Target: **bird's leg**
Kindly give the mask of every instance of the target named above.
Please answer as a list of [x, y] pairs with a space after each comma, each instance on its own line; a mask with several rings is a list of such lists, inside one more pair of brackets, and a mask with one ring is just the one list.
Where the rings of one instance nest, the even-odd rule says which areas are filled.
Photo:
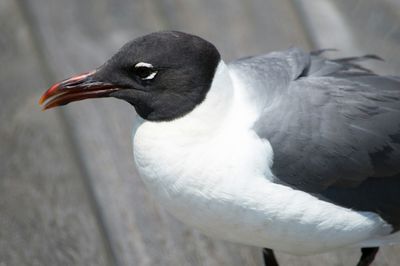
[[357, 266], [369, 266], [374, 260], [377, 253], [379, 249], [379, 247], [373, 247], [369, 248], [362, 248], [361, 250], [362, 254]]
[[279, 266], [273, 251], [272, 249], [264, 248], [263, 250], [263, 254], [265, 266]]

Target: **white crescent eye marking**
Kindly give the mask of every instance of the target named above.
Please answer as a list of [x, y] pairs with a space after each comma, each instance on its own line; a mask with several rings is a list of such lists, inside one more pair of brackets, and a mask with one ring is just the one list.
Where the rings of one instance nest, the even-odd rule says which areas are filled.
[[[135, 65], [135, 68], [146, 68], [150, 70], [153, 69], [153, 65], [149, 63], [144, 62], [140, 62]], [[152, 71], [151, 72], [151, 73], [145, 77], [141, 77], [142, 80], [150, 80], [154, 78], [156, 76], [157, 72], [156, 70]]]
[[153, 65], [149, 63], [144, 62], [140, 62], [136, 64], [135, 67], [135, 68], [142, 67], [153, 68]]
[[148, 80], [152, 79], [156, 76], [157, 72], [158, 71], [155, 71], [151, 73], [151, 74], [144, 78], [141, 79], [143, 80]]

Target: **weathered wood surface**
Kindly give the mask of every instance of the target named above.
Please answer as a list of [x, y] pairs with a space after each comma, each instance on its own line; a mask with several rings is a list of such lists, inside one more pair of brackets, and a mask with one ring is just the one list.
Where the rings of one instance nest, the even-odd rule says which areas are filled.
[[12, 0], [2, 0], [0, 4], [0, 62], [0, 95], [1, 99], [0, 112], [0, 265], [110, 265], [109, 251], [95, 212], [74, 152], [66, 132], [65, 124], [59, 112], [45, 113], [41, 112], [37, 105], [37, 97], [49, 81], [33, 42], [32, 36], [28, 25], [16, 2]]
[[[58, 80], [74, 73], [89, 70], [99, 65], [126, 41], [152, 31], [164, 29], [176, 29], [198, 34], [213, 42], [227, 59], [285, 48], [294, 45], [308, 49], [312, 46], [329, 45], [320, 41], [323, 32], [318, 32], [318, 27], [309, 27], [309, 16], [313, 10], [308, 8], [298, 13], [299, 7], [305, 7], [307, 1], [276, 0], [271, 1], [251, 0], [186, 1], [180, 0], [106, 0], [72, 1], [52, 0], [18, 1], [22, 14], [11, 0], [2, 1], [7, 9], [0, 5], [1, 21], [15, 13], [19, 24], [11, 23], [5, 24], [10, 30], [25, 29], [27, 36], [17, 42], [25, 47], [6, 58], [0, 57], [4, 61], [15, 61], [5, 74], [0, 73], [2, 103], [7, 96], [12, 100], [1, 106], [3, 122], [11, 119], [6, 113], [13, 112], [11, 126], [1, 125], [2, 159], [12, 154], [14, 165], [8, 166], [4, 160], [0, 165], [10, 177], [1, 179], [0, 210], [0, 262], [12, 265], [80, 265], [262, 265], [260, 249], [243, 246], [211, 239], [175, 220], [156, 203], [146, 191], [134, 168], [131, 150], [131, 128], [134, 112], [130, 106], [117, 100], [93, 100], [69, 105], [60, 111], [40, 113], [34, 105], [45, 82]], [[354, 265], [359, 255], [359, 250], [351, 249], [316, 256], [300, 257], [278, 254], [281, 265]], [[400, 249], [386, 248], [379, 255], [375, 265], [398, 265]], [[7, 91], [8, 87], [24, 87], [17, 93]], [[378, 53], [384, 42], [372, 52]], [[32, 193], [40, 193], [40, 199], [35, 198]], [[393, 28], [389, 38], [399, 29]], [[18, 85], [8, 85], [10, 79]], [[28, 99], [26, 105], [20, 105], [24, 99]]]

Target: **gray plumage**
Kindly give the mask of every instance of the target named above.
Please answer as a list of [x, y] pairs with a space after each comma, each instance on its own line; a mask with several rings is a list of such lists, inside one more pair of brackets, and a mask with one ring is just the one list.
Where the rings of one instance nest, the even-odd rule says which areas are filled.
[[258, 135], [269, 140], [274, 152], [272, 171], [279, 180], [295, 188], [316, 194], [322, 198], [353, 209], [377, 212], [398, 230], [400, 226], [400, 77], [379, 76], [357, 64], [364, 59], [380, 59], [375, 56], [356, 57], [331, 60], [321, 57], [320, 52], [307, 53], [295, 48], [285, 51], [241, 59], [233, 62], [229, 65], [235, 72], [252, 85], [252, 94], [256, 100], [262, 114], [253, 126]]

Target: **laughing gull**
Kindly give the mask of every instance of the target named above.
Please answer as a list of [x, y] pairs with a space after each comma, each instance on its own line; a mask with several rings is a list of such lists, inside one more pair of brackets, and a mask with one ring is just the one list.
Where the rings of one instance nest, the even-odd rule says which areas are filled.
[[164, 31], [150, 34], [130, 41], [102, 66], [93, 71], [70, 78], [54, 85], [43, 94], [40, 102], [47, 109], [83, 99], [103, 97], [113, 97], [124, 100], [133, 105], [139, 118], [135, 119], [133, 134], [134, 160], [141, 177], [150, 192], [175, 217], [209, 235], [231, 241], [264, 248], [265, 265], [277, 265], [273, 250], [300, 255], [320, 253], [345, 247], [360, 247], [362, 252], [358, 265], [370, 265], [381, 245], [400, 244], [400, 77], [378, 75], [362, 67], [359, 62], [365, 59], [380, 59], [372, 55], [331, 60], [324, 58], [321, 51], [308, 53], [296, 48], [236, 60], [228, 64], [223, 61], [214, 45], [197, 36], [175, 31]]

